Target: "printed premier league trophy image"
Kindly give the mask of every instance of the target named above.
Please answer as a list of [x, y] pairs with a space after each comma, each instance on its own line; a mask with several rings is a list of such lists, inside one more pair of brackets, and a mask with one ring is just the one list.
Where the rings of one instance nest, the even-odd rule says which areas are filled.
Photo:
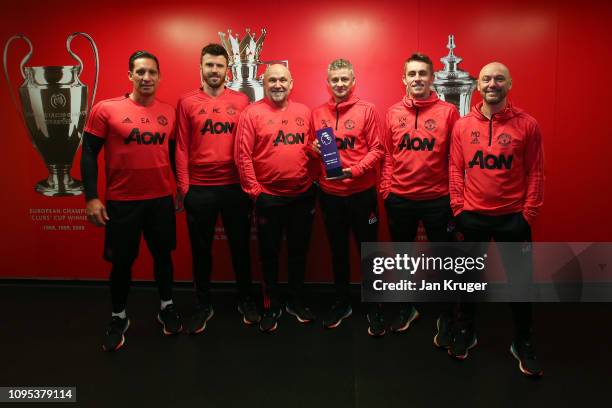
[[[70, 196], [82, 194], [83, 190], [82, 182], [71, 177], [70, 172], [75, 154], [81, 142], [87, 114], [93, 103], [97, 87], [99, 63], [97, 48], [92, 38], [86, 33], [76, 32], [69, 35], [66, 41], [67, 52], [78, 62], [77, 66], [51, 66], [23, 67], [32, 56], [33, 48], [29, 39], [23, 35], [17, 35], [10, 38], [5, 45], [3, 57], [4, 71], [14, 104], [20, 112], [9, 76], [7, 64], [7, 55], [10, 44], [15, 40], [21, 39], [29, 45], [29, 51], [19, 64], [24, 81], [19, 90], [23, 119], [34, 147], [40, 153], [49, 172], [48, 177], [36, 184], [35, 191], [45, 196]], [[95, 60], [95, 75], [91, 104], [88, 105], [88, 88], [79, 79], [84, 63], [70, 48], [71, 41], [78, 36], [86, 38], [92, 46]]]
[[232, 80], [226, 85], [231, 89], [241, 92], [247, 95], [251, 102], [257, 101], [263, 98], [264, 94], [263, 89], [263, 76], [258, 77], [258, 70], [259, 66], [280, 63], [288, 66], [287, 60], [275, 61], [260, 61], [260, 56], [264, 40], [266, 36], [266, 29], [262, 28], [260, 38], [256, 39], [254, 34], [250, 33], [250, 29], [246, 29], [246, 35], [240, 40], [239, 36], [234, 37], [231, 30], [228, 30], [227, 37], [225, 33], [221, 32], [218, 33], [221, 39], [221, 43], [229, 55], [229, 63], [232, 74]]
[[341, 178], [343, 175], [342, 166], [336, 142], [336, 138], [331, 127], [327, 127], [316, 131], [316, 136], [319, 142], [322, 159], [325, 165], [326, 173], [326, 177], [329, 179], [334, 179]]
[[448, 55], [439, 60], [444, 64], [444, 69], [434, 73], [435, 78], [433, 86], [440, 99], [453, 104], [457, 107], [461, 116], [467, 115], [471, 107], [470, 104], [472, 94], [476, 87], [476, 80], [469, 75], [469, 73], [458, 68], [458, 64], [463, 60], [454, 54], [455, 43], [453, 35], [449, 35], [447, 47], [449, 51]]

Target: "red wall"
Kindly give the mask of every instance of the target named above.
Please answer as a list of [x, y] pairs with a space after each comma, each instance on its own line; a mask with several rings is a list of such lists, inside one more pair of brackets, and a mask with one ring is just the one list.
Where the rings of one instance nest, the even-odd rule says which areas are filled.
[[[430, 55], [440, 70], [439, 58], [446, 55], [447, 34], [455, 34], [458, 55], [465, 59], [461, 66], [475, 76], [482, 65], [495, 59], [509, 65], [514, 83], [511, 95], [513, 102], [535, 116], [543, 129], [546, 158], [546, 201], [534, 232], [536, 241], [611, 241], [612, 222], [609, 213], [611, 177], [609, 153], [612, 149], [612, 136], [608, 128], [605, 104], [610, 80], [612, 25], [612, 6], [604, 2], [584, 1], [578, 5], [562, 1], [518, 1], [503, 5], [480, 1], [417, 1], [409, 2], [311, 1], [289, 7], [279, 2], [256, 3], [241, 1], [209, 3], [180, 1], [168, 2], [151, 1], [136, 4], [113, 2], [92, 3], [67, 0], [58, 5], [32, 1], [4, 6], [0, 35], [2, 42], [17, 33], [25, 33], [34, 44], [34, 54], [28, 65], [73, 65], [64, 45], [68, 33], [84, 30], [94, 38], [100, 51], [100, 79], [97, 101], [128, 92], [127, 57], [136, 49], [148, 49], [160, 58], [162, 77], [159, 98], [174, 104], [180, 94], [199, 85], [199, 51], [205, 43], [219, 41], [218, 32], [230, 28], [242, 34], [246, 28], [269, 30], [263, 47], [262, 60], [288, 59], [295, 80], [293, 98], [314, 108], [328, 97], [324, 84], [326, 64], [337, 56], [350, 59], [356, 67], [358, 94], [377, 105], [381, 114], [404, 94], [401, 77], [403, 59], [416, 50]], [[85, 231], [44, 231], [42, 225], [86, 225], [82, 222], [32, 221], [29, 212], [31, 208], [75, 208], [84, 206], [83, 197], [45, 198], [33, 192], [34, 183], [45, 176], [44, 165], [31, 145], [17, 113], [10, 100], [6, 83], [0, 80], [0, 106], [3, 122], [3, 143], [0, 151], [3, 227], [0, 255], [4, 264], [0, 277], [25, 277], [98, 279], [107, 277], [108, 265], [101, 260], [103, 231], [87, 225]], [[309, 280], [324, 281], [329, 279], [329, 252], [320, 219], [315, 224]], [[176, 278], [190, 279], [189, 243], [182, 213], [178, 220], [178, 248], [175, 254]], [[214, 280], [231, 280], [226, 242], [216, 241]], [[76, 38], [72, 47], [86, 62], [82, 80], [91, 86], [92, 58], [86, 41]], [[9, 52], [9, 68], [15, 85], [21, 83], [17, 67], [27, 48], [19, 43]], [[135, 279], [151, 279], [149, 256], [142, 256], [135, 266]], [[382, 239], [389, 239], [384, 222], [381, 229]]]

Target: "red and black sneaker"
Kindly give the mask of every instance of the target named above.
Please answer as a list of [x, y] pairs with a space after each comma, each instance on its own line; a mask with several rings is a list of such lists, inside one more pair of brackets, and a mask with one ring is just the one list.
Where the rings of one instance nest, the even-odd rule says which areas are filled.
[[187, 325], [187, 330], [186, 330], [188, 334], [198, 334], [204, 331], [207, 325], [207, 322], [213, 317], [214, 313], [212, 306], [208, 305], [206, 306], [198, 305], [195, 312], [190, 318]]
[[419, 317], [419, 313], [415, 307], [411, 304], [402, 304], [400, 307], [399, 314], [395, 318], [392, 323], [390, 327], [391, 331], [396, 333], [400, 333], [406, 331], [410, 326], [413, 321]]
[[376, 310], [370, 311], [367, 315], [367, 320], [369, 324], [368, 329], [368, 334], [373, 337], [381, 337], [385, 335], [386, 331], [386, 326], [384, 320], [383, 315], [381, 310], [377, 308]]
[[330, 329], [336, 328], [340, 325], [342, 321], [352, 315], [352, 310], [351, 305], [344, 301], [338, 300], [332, 306], [328, 312], [323, 319], [323, 327]]
[[118, 350], [124, 345], [125, 341], [125, 332], [129, 329], [130, 322], [128, 318], [123, 319], [117, 316], [113, 316], [111, 321], [109, 324], [105, 333], [105, 339], [103, 345], [103, 350], [109, 352], [113, 352]]
[[259, 327], [261, 332], [267, 333], [274, 332], [278, 327], [278, 320], [282, 314], [282, 310], [279, 308], [269, 308], [265, 310], [264, 309], [264, 313], [259, 323]]
[[180, 333], [182, 330], [182, 325], [180, 317], [173, 304], [169, 304], [162, 310], [160, 310], [157, 316], [157, 320], [162, 326], [162, 331], [164, 335], [172, 335]]
[[448, 350], [448, 354], [456, 359], [463, 360], [467, 358], [469, 354], [469, 350], [477, 346], [478, 343], [476, 335], [473, 329], [467, 328], [461, 328], [454, 333], [453, 339]]
[[309, 307], [305, 306], [301, 301], [294, 301], [287, 304], [285, 310], [286, 308], [287, 313], [293, 316], [301, 323], [309, 323], [315, 320], [315, 314], [311, 311]]
[[433, 342], [436, 347], [441, 348], [448, 349], [451, 344], [453, 339], [452, 320], [449, 316], [442, 314], [438, 317], [436, 325], [437, 331], [434, 337]]
[[261, 316], [256, 304], [252, 297], [248, 296], [241, 298], [238, 304], [238, 311], [242, 314], [243, 322], [248, 325], [256, 324], [261, 320]]
[[522, 373], [529, 376], [539, 377], [543, 376], [543, 371], [535, 354], [534, 346], [530, 340], [519, 340], [513, 342], [510, 348], [510, 352], [519, 363], [519, 368]]

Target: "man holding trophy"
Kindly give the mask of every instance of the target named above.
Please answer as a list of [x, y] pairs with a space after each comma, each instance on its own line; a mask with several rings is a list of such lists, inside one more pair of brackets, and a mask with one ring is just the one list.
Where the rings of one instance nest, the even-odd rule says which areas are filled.
[[[385, 203], [391, 237], [396, 242], [410, 242], [415, 240], [419, 222], [423, 223], [429, 242], [450, 242], [452, 237], [449, 225], [451, 218], [449, 193], [448, 158], [450, 147], [451, 131], [460, 114], [455, 106], [440, 99], [431, 89], [434, 79], [433, 65], [431, 59], [426, 55], [415, 53], [408, 58], [404, 65], [403, 82], [406, 88], [406, 96], [387, 111], [384, 143], [385, 151], [380, 188]], [[412, 304], [401, 304], [399, 313], [391, 324], [391, 331], [402, 332], [408, 329], [411, 322], [418, 317], [418, 312]], [[440, 347], [447, 347], [450, 340], [450, 313], [444, 313], [438, 320], [438, 333], [433, 342]]]
[[[111, 262], [110, 283], [112, 303], [112, 319], [106, 331], [103, 349], [107, 351], [115, 351], [122, 347], [125, 341], [124, 335], [130, 323], [126, 313], [126, 306], [131, 278], [131, 267], [138, 255], [140, 241], [143, 234], [154, 263], [154, 272], [161, 300], [161, 306], [157, 318], [165, 335], [176, 334], [182, 330], [182, 325], [172, 301], [173, 270], [171, 252], [176, 247], [176, 235], [174, 205], [172, 195], [170, 152], [173, 148], [170, 144], [174, 136], [175, 111], [172, 106], [159, 101], [155, 97], [160, 78], [159, 62], [155, 56], [145, 51], [138, 51], [130, 56], [128, 77], [134, 86], [130, 94], [100, 102], [93, 107], [86, 124], [82, 152], [81, 169], [85, 190], [87, 218], [95, 225], [105, 227], [104, 258]], [[98, 172], [97, 157], [103, 146], [105, 150], [106, 206], [99, 198], [97, 190], [97, 178]]]
[[187, 332], [194, 334], [204, 331], [207, 322], [213, 315], [210, 293], [210, 282], [212, 266], [212, 246], [218, 215], [222, 217], [224, 229], [228, 239], [239, 292], [238, 308], [246, 325], [259, 322], [260, 316], [253, 298], [250, 265], [250, 247], [251, 203], [247, 194], [242, 191], [234, 158], [234, 141], [239, 115], [249, 103], [248, 96], [225, 87], [229, 59], [227, 51], [220, 44], [209, 44], [201, 50], [201, 87], [182, 96], [178, 102], [176, 164], [179, 199], [183, 197], [191, 245], [193, 264], [193, 273], [198, 302], [195, 313], [187, 326]]
[[286, 235], [288, 256], [289, 300], [285, 310], [303, 324], [312, 321], [315, 317], [304, 301], [303, 291], [306, 259], [315, 209], [315, 190], [310, 168], [314, 154], [310, 148], [312, 133], [310, 108], [289, 99], [293, 84], [291, 73], [283, 64], [273, 64], [268, 67], [264, 75], [264, 99], [247, 107], [241, 115], [236, 136], [235, 155], [242, 187], [255, 203], [255, 208], [260, 257], [264, 278], [264, 313], [260, 323], [260, 331], [271, 332], [277, 329], [281, 310], [281, 300], [278, 286], [279, 256], [283, 233]]
[[[330, 329], [338, 327], [344, 319], [352, 314], [349, 296], [350, 272], [349, 233], [353, 232], [359, 251], [363, 242], [375, 242], [378, 236], [378, 210], [376, 189], [377, 179], [376, 169], [383, 154], [383, 149], [380, 143], [380, 122], [374, 105], [359, 98], [353, 93], [356, 81], [352, 64], [345, 59], [336, 59], [329, 64], [327, 74], [327, 83], [331, 96], [330, 100], [313, 111], [313, 126], [318, 129], [317, 136], [322, 139], [313, 141], [313, 150], [322, 156], [319, 183], [321, 189], [320, 204], [331, 250], [336, 296], [335, 301], [323, 320], [323, 326]], [[369, 324], [368, 333], [373, 336], [382, 336], [386, 332], [378, 304], [371, 304], [367, 317]], [[330, 156], [337, 156], [337, 160], [330, 164]]]

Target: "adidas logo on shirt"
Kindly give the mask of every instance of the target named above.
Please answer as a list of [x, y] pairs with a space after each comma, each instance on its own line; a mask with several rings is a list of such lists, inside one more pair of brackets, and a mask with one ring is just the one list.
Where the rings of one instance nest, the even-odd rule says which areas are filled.
[[129, 117], [125, 117], [122, 122], [123, 123], [129, 123], [129, 124], [133, 123]]

